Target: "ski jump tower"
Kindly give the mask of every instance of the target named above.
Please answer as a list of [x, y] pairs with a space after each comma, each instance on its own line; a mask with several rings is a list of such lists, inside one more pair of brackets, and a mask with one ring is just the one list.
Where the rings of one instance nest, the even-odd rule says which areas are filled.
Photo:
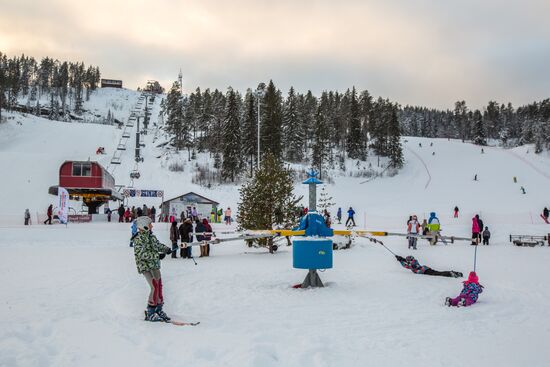
[[324, 286], [317, 272], [318, 269], [328, 269], [333, 267], [333, 241], [327, 237], [333, 237], [333, 230], [327, 227], [323, 217], [316, 211], [316, 186], [323, 183], [317, 177], [318, 173], [312, 169], [308, 173], [308, 179], [302, 183], [309, 186], [309, 209], [307, 214], [301, 219], [300, 224], [295, 230], [305, 230], [305, 236], [294, 240], [293, 243], [293, 267], [299, 269], [308, 269], [309, 271], [305, 279], [301, 285], [301, 288], [316, 287], [322, 287]]

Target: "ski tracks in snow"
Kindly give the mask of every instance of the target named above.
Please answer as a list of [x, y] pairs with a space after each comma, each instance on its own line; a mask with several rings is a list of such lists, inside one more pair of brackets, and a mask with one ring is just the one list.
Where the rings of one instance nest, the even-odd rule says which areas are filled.
[[428, 178], [428, 179], [425, 185], [425, 189], [427, 189], [431, 182], [431, 175], [429, 170], [425, 162], [418, 153], [417, 153], [412, 149], [406, 146], [405, 147], [405, 148], [418, 158], [423, 165], [426, 171]]

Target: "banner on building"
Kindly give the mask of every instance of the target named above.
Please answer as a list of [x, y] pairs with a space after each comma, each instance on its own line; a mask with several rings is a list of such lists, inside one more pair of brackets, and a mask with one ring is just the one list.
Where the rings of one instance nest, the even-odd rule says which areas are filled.
[[150, 190], [130, 189], [124, 189], [122, 194], [126, 197], [158, 197], [163, 198], [164, 194], [163, 190]]
[[59, 221], [63, 224], [67, 224], [68, 216], [69, 198], [69, 194], [67, 190], [65, 188], [59, 187], [58, 190], [58, 203], [57, 207], [58, 207], [57, 215], [59, 219]]

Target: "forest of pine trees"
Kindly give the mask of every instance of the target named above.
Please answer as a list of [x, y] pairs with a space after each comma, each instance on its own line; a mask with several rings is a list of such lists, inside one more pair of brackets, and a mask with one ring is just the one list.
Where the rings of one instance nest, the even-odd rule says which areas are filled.
[[[96, 89], [100, 81], [100, 71], [98, 67], [90, 66], [86, 67], [83, 62], [73, 62], [61, 61], [46, 57], [38, 61], [32, 57], [22, 56], [9, 58], [0, 51], [0, 113], [2, 108], [9, 110], [31, 111], [37, 115], [47, 114], [50, 119], [68, 119], [68, 113], [73, 112], [78, 115], [82, 113], [83, 101], [89, 99], [91, 91]], [[39, 102], [47, 96], [48, 102], [42, 107]]]
[[[354, 87], [343, 93], [325, 90], [318, 99], [309, 91], [303, 95], [292, 88], [284, 95], [270, 80], [259, 99], [261, 155], [272, 154], [276, 159], [294, 163], [306, 163], [318, 169], [322, 175], [345, 158], [364, 162], [370, 153], [389, 158], [390, 165], [397, 169], [403, 166], [403, 155], [400, 140], [400, 131], [397, 118], [399, 106], [383, 99], [373, 100], [368, 91], [357, 92]], [[214, 167], [220, 169], [222, 180], [232, 183], [237, 177], [252, 176], [257, 160], [258, 97], [255, 90], [247, 89], [243, 96], [231, 88], [225, 93], [215, 90], [197, 88], [193, 93], [183, 97], [179, 83], [175, 82], [169, 92], [163, 107], [163, 112], [166, 118], [166, 129], [172, 137], [172, 146], [179, 150], [187, 150], [189, 159], [198, 152], [208, 152], [214, 157]]]
[[469, 109], [464, 101], [457, 101], [453, 110], [440, 110], [407, 106], [399, 111], [399, 124], [403, 135], [412, 136], [461, 139], [465, 141], [470, 141], [477, 145], [496, 144], [506, 147], [512, 147], [527, 144], [535, 144], [535, 152], [540, 153], [544, 149], [550, 149], [550, 98], [545, 100], [514, 108], [511, 103], [501, 104], [491, 100], [482, 111]]

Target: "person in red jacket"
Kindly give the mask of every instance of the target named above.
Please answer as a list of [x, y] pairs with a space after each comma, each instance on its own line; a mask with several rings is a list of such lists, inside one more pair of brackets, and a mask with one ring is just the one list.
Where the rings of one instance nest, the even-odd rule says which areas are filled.
[[52, 224], [53, 206], [54, 205], [50, 204], [47, 209], [47, 218], [44, 222], [44, 224], [48, 223], [50, 225]]

